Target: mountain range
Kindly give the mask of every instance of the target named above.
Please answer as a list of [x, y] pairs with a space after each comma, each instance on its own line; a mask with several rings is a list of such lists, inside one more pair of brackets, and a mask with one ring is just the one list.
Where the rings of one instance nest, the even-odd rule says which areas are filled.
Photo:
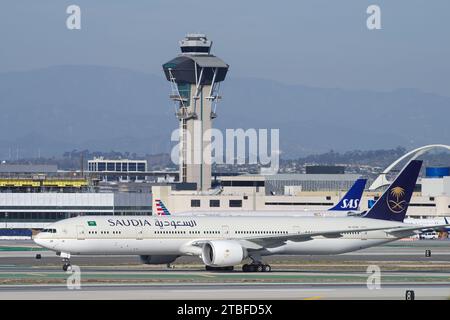
[[[0, 161], [24, 157], [59, 155], [66, 151], [76, 149], [129, 151], [141, 154], [154, 154], [171, 151], [170, 134], [178, 125], [175, 115], [175, 108], [169, 99], [170, 85], [165, 79], [163, 73], [157, 75], [114, 67], [77, 65], [79, 66], [58, 66], [28, 71], [0, 73]], [[281, 83], [270, 80], [247, 78], [234, 78], [230, 68], [230, 76], [223, 83], [221, 93], [223, 98], [218, 107], [214, 126], [220, 129], [233, 128], [279, 128], [282, 158], [291, 158], [333, 150], [337, 151], [383, 149], [401, 146], [407, 149], [431, 143], [450, 143], [450, 96], [441, 96], [412, 89], [402, 89], [386, 92], [366, 90], [345, 90], [337, 88], [319, 88]]]

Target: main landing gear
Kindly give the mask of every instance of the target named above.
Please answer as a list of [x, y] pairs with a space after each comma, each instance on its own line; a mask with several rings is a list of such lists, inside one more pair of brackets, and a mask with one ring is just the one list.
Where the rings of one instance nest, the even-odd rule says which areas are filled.
[[244, 264], [242, 267], [242, 271], [245, 272], [270, 272], [271, 270], [271, 266], [266, 264], [258, 263], [253, 263], [249, 264]]
[[262, 262], [260, 256], [255, 257], [254, 255], [253, 257], [249, 257], [253, 260], [252, 261], [250, 264], [244, 264], [242, 267], [242, 271], [245, 272], [270, 272], [271, 270], [271, 266]]

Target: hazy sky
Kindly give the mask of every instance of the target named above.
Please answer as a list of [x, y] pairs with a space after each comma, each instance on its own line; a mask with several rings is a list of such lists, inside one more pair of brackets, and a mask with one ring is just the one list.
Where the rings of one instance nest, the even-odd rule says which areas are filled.
[[[224, 1], [204, 0], [138, 0], [134, 1], [112, 0], [2, 0], [0, 8], [0, 72], [23, 70], [63, 64], [87, 64], [117, 66], [162, 75], [161, 64], [178, 54], [178, 41], [188, 32], [204, 32], [214, 41], [213, 52], [230, 64], [230, 76], [265, 78], [288, 83], [322, 87], [334, 87], [354, 89], [365, 88], [380, 90], [391, 90], [399, 88], [414, 88], [450, 96], [450, 0], [400, 0], [378, 1], [357, 0], [253, 1], [231, 0]], [[82, 30], [68, 30], [66, 26], [66, 7], [71, 4], [80, 5], [82, 12]], [[381, 6], [382, 30], [369, 31], [366, 26], [367, 8], [371, 3]]]

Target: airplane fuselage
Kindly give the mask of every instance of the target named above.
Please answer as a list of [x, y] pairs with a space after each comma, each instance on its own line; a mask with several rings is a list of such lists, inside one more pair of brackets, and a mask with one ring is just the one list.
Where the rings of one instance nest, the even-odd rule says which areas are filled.
[[[382, 220], [353, 217], [346, 218], [314, 217], [242, 217], [216, 217], [146, 216], [85, 216], [58, 221], [46, 229], [54, 232], [43, 232], [34, 237], [36, 243], [51, 250], [76, 255], [131, 255], [201, 255], [201, 248], [192, 244], [199, 241], [234, 240], [244, 244], [262, 256], [277, 254], [303, 255], [322, 254], [338, 254], [362, 249], [397, 240], [399, 236], [394, 236], [382, 230], [359, 232], [358, 229], [381, 228], [408, 226], [402, 223]], [[265, 237], [272, 237], [320, 232], [330, 230], [349, 230], [338, 237], [315, 236], [303, 241], [293, 241], [289, 240], [269, 246], [258, 246], [250, 242], [254, 239]], [[413, 234], [409, 232], [401, 236], [405, 237]]]

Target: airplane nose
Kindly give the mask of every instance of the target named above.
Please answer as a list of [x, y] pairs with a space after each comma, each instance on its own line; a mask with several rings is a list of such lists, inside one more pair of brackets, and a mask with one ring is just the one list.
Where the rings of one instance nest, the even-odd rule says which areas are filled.
[[34, 235], [33, 240], [37, 245], [42, 246], [42, 242], [41, 239], [40, 239], [35, 236]]
[[40, 234], [37, 234], [33, 236], [33, 240], [37, 245], [41, 247], [45, 247], [44, 242], [45, 242], [42, 238]]

